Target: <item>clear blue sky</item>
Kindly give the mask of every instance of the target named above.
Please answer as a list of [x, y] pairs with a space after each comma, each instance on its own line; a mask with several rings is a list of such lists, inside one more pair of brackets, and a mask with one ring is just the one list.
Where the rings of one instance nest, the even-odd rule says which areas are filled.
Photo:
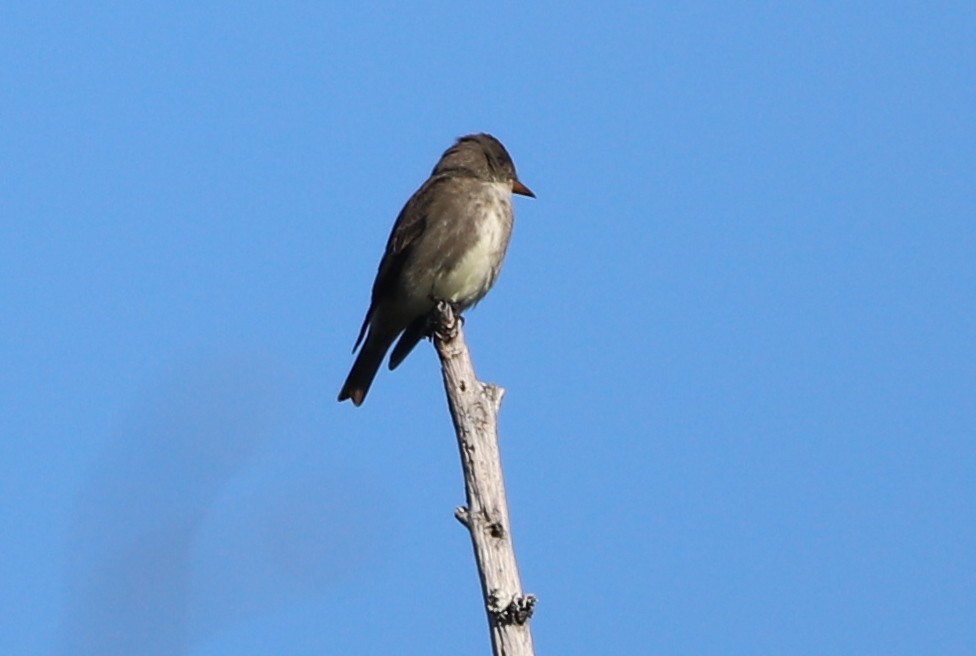
[[423, 654], [486, 654], [488, 642], [468, 537], [452, 516], [464, 493], [434, 350], [424, 343], [397, 372], [382, 371], [364, 407], [335, 403], [385, 240], [397, 212], [454, 137], [485, 130], [502, 139], [537, 199], [517, 199], [515, 235], [498, 286], [468, 317], [466, 332], [480, 376], [508, 389], [500, 425], [516, 542], [525, 588], [541, 598], [533, 627], [539, 654], [974, 654], [976, 643], [976, 4], [959, 3], [481, 3], [259, 3], [11, 4], [0, 12], [0, 652], [17, 656]]

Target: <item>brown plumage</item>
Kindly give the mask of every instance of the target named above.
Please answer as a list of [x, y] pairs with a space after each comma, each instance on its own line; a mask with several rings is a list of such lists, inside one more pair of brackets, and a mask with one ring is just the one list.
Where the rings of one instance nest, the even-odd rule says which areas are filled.
[[353, 350], [362, 347], [338, 397], [339, 402], [350, 398], [356, 406], [361, 405], [386, 353], [396, 340], [389, 364], [391, 370], [397, 367], [425, 334], [427, 317], [438, 300], [450, 301], [460, 312], [476, 304], [494, 284], [501, 267], [510, 238], [513, 220], [511, 197], [513, 193], [535, 197], [518, 179], [513, 162], [502, 144], [490, 134], [463, 136], [442, 155], [427, 181], [413, 194], [399, 214], [390, 236], [373, 285], [371, 302]]

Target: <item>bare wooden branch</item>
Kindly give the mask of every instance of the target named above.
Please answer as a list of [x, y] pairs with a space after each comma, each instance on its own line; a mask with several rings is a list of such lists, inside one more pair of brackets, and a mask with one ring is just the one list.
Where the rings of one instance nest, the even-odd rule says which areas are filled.
[[530, 656], [534, 654], [529, 623], [536, 601], [535, 596], [523, 594], [512, 541], [497, 435], [497, 418], [504, 392], [502, 388], [477, 380], [459, 321], [450, 305], [441, 302], [435, 311], [434, 342], [440, 359], [445, 388], [458, 442], [466, 488], [466, 506], [455, 510], [455, 516], [469, 531], [472, 540], [495, 656]]

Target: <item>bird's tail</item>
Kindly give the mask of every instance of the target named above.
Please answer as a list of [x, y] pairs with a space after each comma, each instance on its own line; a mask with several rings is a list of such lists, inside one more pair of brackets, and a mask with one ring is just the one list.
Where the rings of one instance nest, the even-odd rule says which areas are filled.
[[371, 332], [366, 339], [338, 396], [340, 402], [350, 398], [356, 407], [362, 404], [385, 355], [396, 336], [378, 335]]
[[391, 370], [395, 369], [412, 350], [420, 340], [424, 337], [427, 330], [428, 318], [426, 315], [422, 315], [411, 323], [402, 334], [396, 344], [391, 355], [389, 366]]

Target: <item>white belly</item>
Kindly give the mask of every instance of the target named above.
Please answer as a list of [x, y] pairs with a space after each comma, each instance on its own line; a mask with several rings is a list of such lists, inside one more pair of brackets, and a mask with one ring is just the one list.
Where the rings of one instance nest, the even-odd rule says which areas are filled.
[[490, 220], [482, 222], [477, 242], [459, 262], [455, 267], [437, 278], [434, 284], [434, 296], [455, 302], [471, 302], [478, 299], [486, 293], [494, 277], [496, 264], [501, 257], [505, 246], [505, 237], [502, 222]]
[[483, 208], [485, 215], [477, 222], [478, 232], [475, 243], [461, 259], [451, 268], [442, 271], [433, 282], [433, 297], [452, 301], [466, 307], [475, 303], [485, 295], [496, 277], [506, 250], [510, 233], [510, 186], [504, 183], [499, 183], [491, 186], [495, 196]]

